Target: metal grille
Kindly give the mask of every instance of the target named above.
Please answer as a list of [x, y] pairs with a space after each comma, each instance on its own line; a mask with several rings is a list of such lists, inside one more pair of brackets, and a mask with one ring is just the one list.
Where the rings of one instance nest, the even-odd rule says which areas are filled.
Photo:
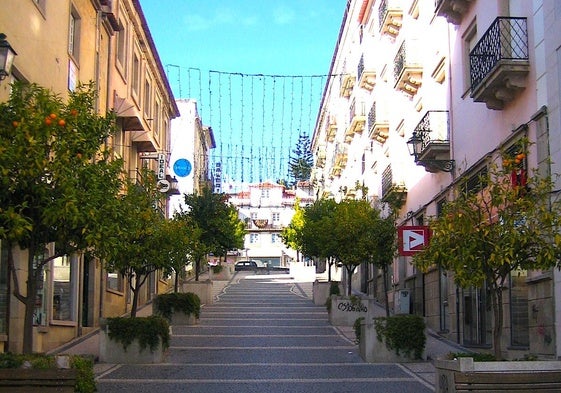
[[357, 75], [359, 80], [360, 80], [364, 71], [365, 66], [364, 65], [364, 55], [361, 55], [361, 57], [357, 67]]
[[403, 42], [394, 60], [394, 79], [397, 81], [405, 65], [406, 57], [406, 47], [405, 42]]
[[475, 89], [493, 69], [500, 60], [528, 60], [528, 47], [527, 24], [526, 18], [516, 18], [498, 17], [485, 33], [470, 53], [470, 69], [472, 89]]
[[387, 0], [383, 0], [380, 4], [379, 11], [378, 9], [379, 21], [379, 28], [382, 29], [383, 23], [384, 20], [388, 10], [388, 4]]
[[429, 144], [434, 142], [449, 143], [449, 124], [448, 120], [449, 116], [449, 111], [428, 111], [423, 117], [416, 127], [415, 130], [416, 134], [422, 139], [422, 152]]
[[376, 102], [373, 102], [372, 106], [369, 112], [368, 117], [369, 130], [371, 131], [374, 126], [376, 122]]
[[393, 184], [393, 177], [391, 165], [388, 165], [382, 174], [382, 198], [383, 198], [391, 191]]

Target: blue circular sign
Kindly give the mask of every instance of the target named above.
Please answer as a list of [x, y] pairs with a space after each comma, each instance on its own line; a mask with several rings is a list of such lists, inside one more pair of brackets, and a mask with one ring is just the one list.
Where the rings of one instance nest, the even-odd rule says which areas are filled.
[[192, 165], [189, 160], [183, 158], [175, 161], [174, 166], [173, 164], [173, 169], [176, 175], [180, 177], [184, 177], [188, 176], [191, 172], [192, 168]]

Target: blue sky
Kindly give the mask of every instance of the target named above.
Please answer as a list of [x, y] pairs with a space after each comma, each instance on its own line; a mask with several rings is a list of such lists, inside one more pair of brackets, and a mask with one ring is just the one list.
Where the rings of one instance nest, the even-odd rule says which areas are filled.
[[[204, 123], [213, 127], [217, 144], [214, 154], [214, 161], [220, 161], [234, 179], [247, 181], [259, 181], [286, 177], [286, 161], [300, 133], [312, 134], [325, 79], [308, 77], [328, 74], [347, 0], [140, 0], [141, 4], [160, 57], [176, 98], [196, 98], [199, 102], [199, 110]], [[251, 164], [252, 172], [240, 172]]]

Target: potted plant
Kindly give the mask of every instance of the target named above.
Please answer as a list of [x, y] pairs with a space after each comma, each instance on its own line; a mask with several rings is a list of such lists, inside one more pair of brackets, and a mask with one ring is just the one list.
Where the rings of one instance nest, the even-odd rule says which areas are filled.
[[167, 319], [171, 325], [193, 325], [197, 323], [200, 316], [201, 305], [201, 301], [198, 295], [189, 291], [188, 293], [171, 293], [158, 295], [153, 302], [153, 315], [159, 315]]
[[169, 325], [168, 320], [161, 316], [156, 315], [147, 317], [137, 317], [133, 318], [125, 317], [108, 318], [101, 323], [100, 346], [100, 361], [106, 363], [129, 364], [159, 363], [163, 361], [165, 352], [169, 346], [170, 340]]
[[397, 315], [395, 316], [374, 318], [370, 320], [357, 320], [355, 323], [355, 335], [359, 328], [361, 333], [356, 335], [359, 342], [359, 348], [361, 357], [368, 362], [406, 362], [415, 361], [423, 358], [426, 342], [425, 323], [422, 317], [415, 315]]
[[93, 358], [74, 355], [61, 355], [23, 354], [1, 353], [0, 358], [0, 392], [18, 389], [22, 391], [63, 392], [71, 392], [90, 393], [97, 391], [93, 369]]

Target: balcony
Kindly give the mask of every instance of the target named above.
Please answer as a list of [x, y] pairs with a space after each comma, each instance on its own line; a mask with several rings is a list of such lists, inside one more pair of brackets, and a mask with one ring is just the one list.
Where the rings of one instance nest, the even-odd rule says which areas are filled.
[[436, 13], [438, 16], [442, 16], [446, 18], [448, 22], [456, 25], [460, 24], [464, 16], [468, 11], [473, 0], [437, 0], [436, 9]]
[[326, 127], [326, 138], [327, 142], [333, 142], [335, 138], [337, 131], [337, 125], [336, 120], [334, 116], [330, 116], [329, 122]]
[[505, 104], [513, 100], [519, 92], [526, 88], [526, 78], [529, 72], [529, 66], [527, 22], [526, 18], [512, 18], [500, 17], [495, 20], [470, 53], [471, 96], [475, 102], [484, 102], [489, 109], [500, 110], [504, 108]]
[[389, 123], [386, 121], [380, 121], [377, 116], [376, 109], [376, 102], [374, 102], [370, 110], [368, 115], [369, 133], [369, 138], [378, 142], [384, 144], [387, 139], [389, 135]]
[[400, 4], [401, 0], [383, 0], [380, 5], [379, 10], [380, 33], [383, 35], [388, 35], [395, 38], [399, 33], [401, 26], [402, 26], [403, 10]]
[[365, 68], [364, 61], [364, 56], [361, 56], [357, 69], [357, 73], [359, 82], [358, 83], [359, 87], [364, 89], [368, 91], [372, 91], [375, 85], [376, 77], [375, 71], [367, 68]]
[[325, 146], [324, 148], [323, 146], [318, 149], [316, 157], [317, 157], [316, 164], [317, 167], [322, 168], [324, 167], [326, 160], [326, 153]]
[[131, 142], [136, 148], [138, 152], [157, 152], [157, 144], [155, 140], [151, 131], [132, 131], [131, 138]]
[[449, 111], [432, 110], [426, 113], [416, 127], [411, 138], [407, 143], [411, 146], [411, 153], [414, 157], [416, 164], [425, 167], [426, 172], [435, 173], [441, 171], [450, 172], [454, 166], [454, 161], [450, 159], [449, 117]]
[[423, 46], [418, 44], [413, 40], [407, 42], [403, 42], [394, 60], [394, 77], [396, 82], [394, 88], [403, 92], [411, 96], [415, 96], [422, 83], [423, 69], [420, 59], [420, 54], [419, 52]]
[[338, 145], [336, 148], [334, 159], [334, 167], [338, 167], [342, 169], [344, 169], [346, 166], [348, 158], [347, 150], [346, 146]]
[[356, 76], [349, 74], [345, 73], [341, 75], [340, 76], [340, 96], [348, 98], [352, 93], [356, 80]]
[[350, 107], [350, 123], [346, 131], [345, 136], [345, 142], [349, 143], [353, 138], [356, 133], [361, 134], [365, 128], [366, 118], [365, 106], [364, 102], [359, 102], [353, 101]]
[[381, 200], [387, 203], [394, 208], [401, 208], [405, 202], [407, 194], [407, 190], [404, 184], [400, 182], [396, 182], [393, 178], [393, 174], [391, 166], [392, 165], [388, 165], [382, 174], [382, 191]]

